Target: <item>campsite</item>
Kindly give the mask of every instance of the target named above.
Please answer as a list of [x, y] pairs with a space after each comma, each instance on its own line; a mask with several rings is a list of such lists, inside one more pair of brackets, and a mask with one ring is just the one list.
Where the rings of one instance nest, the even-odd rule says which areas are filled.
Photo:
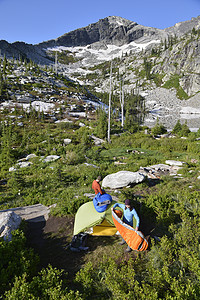
[[[2, 100], [0, 114], [0, 200], [1, 217], [6, 210], [24, 207], [45, 206], [48, 210], [48, 217], [32, 224], [23, 219], [18, 229], [12, 231], [9, 241], [2, 233], [9, 227], [1, 224], [0, 255], [0, 294], [3, 299], [153, 299], [199, 299], [200, 295], [199, 255], [200, 175], [200, 129], [192, 133], [187, 124], [180, 121], [169, 131], [159, 120], [151, 128], [143, 125], [138, 119], [137, 108], [142, 99], [135, 95], [128, 99], [126, 105], [131, 103], [130, 112], [127, 107], [126, 121], [122, 127], [120, 119], [113, 113], [110, 126], [110, 140], [107, 139], [108, 128], [107, 115], [94, 95], [89, 105], [84, 102], [84, 96], [87, 100], [92, 95], [83, 86], [49, 70], [42, 70], [32, 62], [9, 62], [4, 59], [4, 66], [8, 73], [12, 73], [14, 67], [22, 68], [38, 77], [43, 77], [44, 83], [37, 82], [36, 89], [33, 94], [39, 97], [46, 96], [48, 91], [48, 100], [41, 102], [46, 111], [41, 110], [37, 101], [26, 100], [26, 109], [18, 102]], [[105, 218], [95, 213], [92, 205], [79, 219], [79, 213], [83, 207], [89, 206], [94, 196], [91, 183], [101, 174], [102, 186], [115, 202], [125, 203], [126, 199], [130, 200], [140, 219], [139, 229], [148, 241], [148, 248], [143, 251], [134, 250], [125, 253], [126, 245], [119, 245], [121, 239], [118, 235], [96, 236], [89, 234], [85, 246], [87, 250], [76, 252], [69, 248], [74, 236], [103, 222]], [[9, 92], [20, 89], [24, 93], [30, 89], [30, 84], [11, 81], [4, 88], [2, 97], [9, 97]], [[85, 112], [78, 117], [70, 114], [74, 108]], [[57, 82], [63, 82], [64, 86], [52, 84], [51, 77]], [[56, 94], [59, 101], [52, 103], [51, 96]], [[81, 230], [75, 231], [77, 223]], [[112, 225], [112, 230], [119, 231]], [[108, 213], [111, 217], [111, 207]], [[52, 112], [50, 106], [54, 107]]]
[[[112, 142], [95, 145], [90, 136], [95, 130], [95, 122], [90, 123], [94, 129], [66, 123], [62, 125], [39, 119], [34, 114], [24, 121], [26, 125], [23, 129], [15, 124], [4, 127], [1, 132], [3, 142], [7, 138], [6, 148], [9, 140], [9, 151], [1, 152], [1, 183], [0, 187], [2, 196], [1, 205], [2, 210], [16, 207], [33, 205], [40, 203], [46, 206], [57, 205], [52, 207], [48, 221], [29, 225], [23, 221], [20, 228], [14, 232], [12, 241], [8, 243], [1, 239], [1, 293], [8, 299], [37, 298], [48, 299], [53, 297], [61, 299], [106, 299], [144, 299], [166, 299], [170, 297], [189, 299], [197, 299], [199, 295], [199, 176], [200, 169], [199, 158], [199, 132], [174, 131], [171, 135], [155, 135], [158, 125], [146, 134], [145, 128], [141, 127], [133, 133], [126, 131], [112, 136]], [[91, 188], [92, 181], [100, 174], [103, 178], [122, 171], [139, 172], [146, 174], [143, 182], [115, 189], [105, 187], [106, 192], [123, 204], [126, 198], [130, 199], [139, 215], [141, 221], [140, 230], [146, 235], [151, 235], [148, 250], [125, 253], [125, 245], [119, 246], [120, 236], [89, 236], [87, 242], [88, 251], [73, 252], [68, 247], [72, 240], [76, 213], [82, 205], [89, 203], [93, 192]], [[15, 166], [17, 160], [31, 154], [36, 154], [28, 160], [32, 163], [26, 167], [18, 168], [14, 171], [9, 171], [8, 167]], [[44, 158], [51, 154], [61, 157], [53, 161], [43, 162]], [[71, 138], [71, 144], [63, 145], [62, 140]], [[180, 166], [169, 166], [173, 162]], [[4, 135], [9, 129], [10, 135]], [[117, 131], [117, 127], [113, 127], [113, 131]]]

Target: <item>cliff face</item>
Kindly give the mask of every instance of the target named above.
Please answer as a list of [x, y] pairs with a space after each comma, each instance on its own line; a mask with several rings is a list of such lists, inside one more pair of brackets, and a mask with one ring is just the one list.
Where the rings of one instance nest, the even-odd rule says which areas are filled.
[[11, 44], [4, 40], [0, 40], [0, 46], [1, 56], [7, 55], [5, 56], [8, 58], [12, 58], [21, 59], [19, 58], [26, 59], [32, 59], [30, 60], [37, 62], [35, 63], [49, 64], [50, 62], [49, 58], [46, 57], [46, 51], [45, 51], [41, 48], [31, 44], [27, 44], [23, 42], [16, 42]]
[[174, 45], [169, 49], [161, 53], [160, 57], [156, 59], [155, 65], [152, 69], [152, 73], [157, 73], [166, 74], [163, 78], [164, 82], [170, 79], [170, 76], [173, 74], [179, 76], [180, 80], [179, 79], [180, 85], [189, 97], [196, 93], [200, 91], [200, 41], [197, 39], [192, 39], [190, 40], [183, 40]]
[[165, 32], [170, 35], [176, 35], [177, 37], [181, 37], [181, 36], [186, 34], [191, 31], [192, 31], [193, 28], [200, 29], [200, 16], [196, 17], [198, 18], [193, 18], [190, 20], [182, 22], [176, 23], [174, 26], [164, 29]]
[[161, 30], [156, 28], [148, 27], [140, 25], [135, 22], [119, 17], [114, 16], [110, 16], [103, 19], [101, 19], [97, 22], [89, 25], [86, 27], [75, 30], [65, 34], [55, 40], [52, 40], [45, 42], [38, 44], [44, 48], [56, 46], [63, 46], [70, 47], [83, 46], [90, 45], [97, 42], [103, 42], [107, 44], [112, 44], [117, 46], [121, 46], [137, 40], [142, 38], [146, 41], [149, 41], [153, 39], [157, 39], [162, 40], [172, 35], [179, 37], [188, 33], [194, 28], [199, 29], [200, 27], [200, 16], [192, 19], [188, 21], [178, 23], [171, 27]]
[[44, 48], [58, 46], [74, 47], [79, 46], [84, 46], [99, 42], [103, 42], [107, 44], [112, 44], [118, 46], [129, 43], [145, 36], [150, 38], [154, 37], [161, 38], [168, 35], [163, 31], [155, 28], [147, 27], [140, 25], [134, 22], [118, 17], [113, 16], [102, 19], [95, 23], [91, 24], [86, 27], [75, 30], [65, 34], [55, 40], [52, 40], [38, 44]]
[[[63, 71], [68, 75], [72, 77], [80, 71], [81, 77], [84, 71], [114, 58], [122, 58], [125, 53], [128, 57], [122, 62], [126, 67], [126, 78], [129, 82], [129, 86], [127, 86], [127, 91], [134, 89], [138, 81], [144, 85], [148, 84], [153, 85], [140, 75], [144, 67], [144, 58], [147, 58], [151, 63], [151, 74], [162, 76], [162, 84], [165, 84], [171, 77], [175, 75], [179, 77], [179, 85], [189, 97], [199, 92], [200, 88], [200, 43], [199, 39], [200, 31], [200, 16], [189, 21], [178, 23], [171, 27], [162, 30], [150, 27], [146, 27], [120, 17], [111, 16], [100, 20], [83, 28], [78, 29], [65, 34], [59, 37], [55, 40], [51, 40], [35, 45], [18, 42], [11, 44], [5, 41], [0, 41], [0, 46], [1, 54], [11, 58], [14, 57], [18, 59], [20, 57], [30, 59], [40, 64], [47, 65], [53, 65], [55, 60], [54, 53], [55, 50], [62, 52], [62, 61], [59, 61]], [[101, 74], [102, 70], [95, 67], [100, 76], [94, 81], [93, 79], [85, 81], [82, 78], [84, 84], [88, 84], [98, 86], [102, 91], [106, 89], [106, 80]], [[154, 47], [157, 48], [157, 55], [153, 56], [151, 51]], [[173, 38], [173, 43], [169, 44], [170, 38]], [[114, 67], [119, 69], [120, 65]], [[66, 57], [71, 55], [71, 58]]]
[[51, 63], [48, 59], [46, 55], [45, 49], [61, 46], [68, 47], [72, 47], [93, 45], [94, 49], [95, 44], [106, 45], [111, 45], [120, 46], [128, 44], [134, 41], [137, 42], [147, 43], [153, 40], [162, 40], [166, 39], [171, 35], [175, 35], [179, 37], [190, 31], [195, 27], [196, 29], [200, 28], [200, 17], [185, 22], [177, 23], [175, 26], [162, 30], [155, 28], [143, 26], [123, 18], [114, 16], [110, 16], [100, 20], [83, 28], [72, 31], [61, 36], [54, 40], [51, 40], [34, 45], [28, 44], [21, 42], [16, 42], [11, 44], [5, 41], [0, 41], [0, 47], [2, 56], [5, 54], [9, 57], [14, 57], [18, 58], [20, 55], [44, 64]]

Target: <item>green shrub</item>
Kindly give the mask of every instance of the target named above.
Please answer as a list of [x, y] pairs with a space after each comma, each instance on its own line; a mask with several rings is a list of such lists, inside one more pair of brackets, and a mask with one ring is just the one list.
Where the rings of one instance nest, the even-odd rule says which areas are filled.
[[72, 300], [81, 300], [82, 298], [79, 292], [69, 291], [63, 286], [62, 276], [63, 272], [49, 265], [47, 269], [42, 269], [37, 276], [33, 277], [32, 280], [29, 279], [27, 274], [25, 273], [21, 276], [16, 278], [13, 286], [10, 290], [5, 293], [5, 299], [13, 300], [28, 299], [59, 299], [63, 300], [67, 299]]
[[34, 253], [32, 249], [26, 247], [26, 240], [25, 235], [22, 230], [17, 229], [13, 233], [12, 240], [9, 242], [7, 242], [2, 239], [0, 241], [0, 281], [1, 283], [0, 288], [0, 292], [1, 296], [6, 290], [8, 290], [14, 281], [16, 276], [20, 276], [24, 273], [28, 273], [30, 275], [35, 273], [38, 262], [38, 257]]
[[167, 132], [166, 127], [165, 129], [164, 125], [160, 124], [156, 124], [152, 129], [151, 132], [153, 135], [161, 135]]
[[179, 75], [177, 74], [173, 75], [172, 75], [170, 79], [168, 81], [167, 80], [163, 86], [165, 88], [169, 88], [167, 89], [174, 88], [175, 88], [177, 92], [177, 94], [176, 94], [179, 99], [184, 100], [182, 99], [187, 99], [189, 98], [187, 94], [180, 85], [179, 80]]
[[68, 165], [76, 165], [83, 162], [84, 161], [84, 157], [77, 153], [78, 152], [72, 151], [66, 151], [66, 155], [65, 160]]

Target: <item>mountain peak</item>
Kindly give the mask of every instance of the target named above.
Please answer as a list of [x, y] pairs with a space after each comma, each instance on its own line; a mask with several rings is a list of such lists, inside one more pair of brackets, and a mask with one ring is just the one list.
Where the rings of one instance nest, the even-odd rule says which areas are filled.
[[155, 28], [147, 27], [139, 25], [135, 22], [128, 20], [118, 16], [109, 16], [98, 21], [98, 22], [90, 24], [88, 26], [74, 30], [61, 36], [55, 40], [48, 41], [40, 44], [43, 48], [51, 48], [57, 46], [73, 47], [80, 46], [85, 46], [97, 43], [102, 43], [108, 45], [122, 46], [123, 45], [139, 39], [145, 37], [145, 41], [153, 36], [157, 39], [162, 39], [162, 34], [160, 30]]
[[119, 26], [126, 26], [132, 23], [137, 24], [137, 23], [121, 17], [119, 16], [111, 16], [107, 17], [107, 18], [110, 24], [117, 24]]

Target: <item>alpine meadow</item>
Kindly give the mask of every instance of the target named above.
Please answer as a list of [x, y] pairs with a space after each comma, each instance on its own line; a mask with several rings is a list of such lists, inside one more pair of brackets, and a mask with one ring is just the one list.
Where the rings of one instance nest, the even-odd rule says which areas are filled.
[[[92, 299], [117, 299], [121, 300], [144, 299], [200, 299], [200, 124], [199, 120], [200, 82], [200, 16], [163, 30], [144, 26], [122, 18], [113, 16], [68, 33], [56, 39], [33, 45], [21, 42], [11, 43], [0, 40], [0, 234], [0, 299], [67, 299], [71, 300]], [[93, 234], [86, 227], [87, 241], [82, 249], [71, 242], [75, 240], [74, 227], [79, 210], [93, 200], [95, 196], [91, 182], [102, 177], [102, 187], [112, 200], [107, 209], [111, 215], [111, 206], [115, 203], [131, 203], [140, 218], [139, 231], [143, 234], [149, 246], [142, 251], [133, 250], [126, 252], [118, 234]], [[102, 216], [98, 225], [91, 211], [82, 215], [86, 221], [91, 218], [91, 227], [102, 224], [117, 231], [112, 220], [105, 224]], [[134, 174], [137, 179], [133, 181], [126, 179]], [[9, 217], [15, 221], [12, 229]], [[114, 179], [113, 183], [108, 181], [111, 175]], [[124, 173], [123, 178], [116, 175]]]

